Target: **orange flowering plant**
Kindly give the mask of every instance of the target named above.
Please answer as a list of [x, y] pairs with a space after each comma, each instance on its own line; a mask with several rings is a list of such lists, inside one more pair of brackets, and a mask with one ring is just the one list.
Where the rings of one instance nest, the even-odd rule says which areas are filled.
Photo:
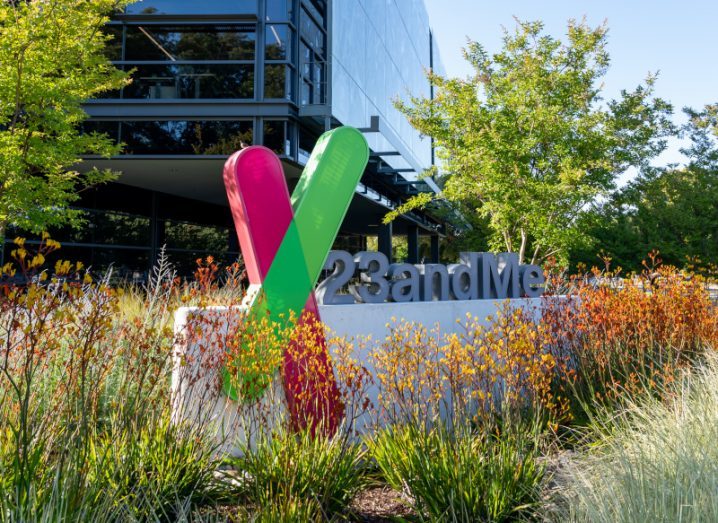
[[496, 422], [519, 422], [527, 416], [557, 421], [568, 416], [566, 399], [556, 392], [554, 381], [561, 374], [557, 370], [564, 364], [548, 349], [546, 328], [534, 317], [533, 312], [512, 307], [510, 303], [502, 303], [494, 316], [482, 320], [471, 316], [457, 320], [463, 326], [458, 334], [442, 334], [438, 326], [431, 329], [414, 323], [392, 321], [387, 338], [374, 346], [370, 354], [378, 390], [378, 417], [381, 423], [418, 425], [427, 429], [437, 424], [446, 424], [452, 429], [467, 422], [475, 426], [494, 426]]
[[571, 393], [579, 409], [590, 408], [596, 401], [607, 406], [619, 401], [627, 395], [632, 396], [646, 391], [660, 395], [681, 369], [700, 360], [705, 353], [718, 348], [718, 308], [710, 298], [704, 277], [669, 266], [662, 266], [656, 252], [652, 253], [643, 273], [629, 278], [621, 278], [619, 272], [594, 270], [582, 276], [570, 278], [564, 299], [545, 297], [543, 321], [550, 334], [552, 351], [569, 359], [567, 367]]

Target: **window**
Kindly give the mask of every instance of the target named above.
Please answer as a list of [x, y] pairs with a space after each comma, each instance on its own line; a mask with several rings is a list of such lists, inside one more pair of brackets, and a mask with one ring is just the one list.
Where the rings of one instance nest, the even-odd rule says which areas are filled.
[[126, 40], [125, 61], [176, 61], [219, 60], [250, 61], [254, 60], [256, 35], [254, 26], [242, 25], [209, 25], [205, 26], [179, 25], [127, 25]]
[[126, 145], [124, 154], [186, 154], [209, 155], [228, 155], [240, 149], [243, 144], [251, 145], [253, 136], [253, 121], [183, 121], [173, 120], [171, 121], [140, 121], [122, 122], [120, 138]]
[[278, 21], [289, 21], [292, 17], [292, 6], [293, 0], [266, 0], [266, 20], [271, 22]]
[[194, 223], [167, 219], [163, 221], [164, 227], [164, 241], [168, 250], [191, 250], [206, 251], [216, 256], [224, 254], [228, 251], [228, 240], [230, 233], [229, 229], [225, 227], [210, 225], [205, 225]]
[[314, 50], [324, 55], [325, 45], [325, 36], [323, 31], [305, 11], [302, 11], [300, 23], [301, 27], [301, 36]]
[[273, 24], [268, 24], [265, 28], [265, 60], [291, 60], [292, 56], [291, 50], [293, 37], [291, 29], [287, 25]]
[[294, 141], [293, 126], [291, 122], [279, 120], [265, 120], [263, 127], [263, 142], [264, 146], [270, 149], [279, 155], [292, 156], [292, 145]]
[[302, 105], [315, 104], [321, 104], [325, 103], [326, 66], [321, 56], [303, 42], [300, 45], [300, 54], [301, 86], [301, 97], [300, 101]]
[[126, 14], [139, 15], [172, 14], [257, 14], [257, 0], [203, 0], [199, 1], [193, 0], [143, 0], [130, 5], [126, 9]]
[[132, 83], [125, 87], [123, 93], [123, 98], [170, 99], [215, 99], [219, 98], [234, 99], [250, 99], [254, 97], [254, 65], [239, 64], [235, 65], [206, 65], [202, 64], [186, 65], [149, 65], [139, 64], [133, 67], [135, 71], [132, 76]]
[[265, 68], [264, 95], [265, 99], [283, 99], [292, 100], [292, 70], [290, 66], [285, 64], [267, 64]]
[[[308, 11], [303, 9], [301, 13], [301, 39], [299, 53], [301, 79], [300, 84], [300, 105], [326, 104], [326, 47], [326, 41], [324, 32], [311, 16]], [[314, 4], [302, 4], [306, 7]]]
[[122, 60], [123, 26], [118, 24], [109, 24], [103, 27], [102, 32], [108, 36], [105, 47], [105, 53], [108, 59], [114, 61]]

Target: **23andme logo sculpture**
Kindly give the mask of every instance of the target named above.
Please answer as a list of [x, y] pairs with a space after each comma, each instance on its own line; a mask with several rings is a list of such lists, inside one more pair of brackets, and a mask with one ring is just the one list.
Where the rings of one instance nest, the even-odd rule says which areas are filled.
[[[280, 160], [271, 150], [260, 146], [253, 146], [237, 152], [228, 159], [224, 168], [224, 181], [250, 284], [250, 296], [255, 296], [249, 305], [249, 314], [266, 315], [273, 321], [282, 322], [292, 313], [302, 321], [312, 318], [319, 319], [317, 304], [313, 290], [369, 158], [368, 144], [362, 134], [354, 128], [342, 127], [328, 132], [320, 137], [290, 199]], [[284, 387], [291, 418], [299, 426], [322, 419], [330, 431], [335, 427], [342, 408], [334, 382], [323, 388], [325, 398], [316, 398], [317, 391], [305, 390], [307, 381], [302, 379], [303, 367], [300, 347], [299, 356], [291, 356], [298, 351], [285, 351], [283, 364], [285, 380]], [[237, 399], [236, 378], [225, 373], [224, 390], [231, 399]], [[324, 349], [324, 333], [317, 332], [316, 339]], [[325, 365], [329, 366], [327, 352], [323, 349]], [[333, 380], [332, 372], [328, 372], [325, 379]]]

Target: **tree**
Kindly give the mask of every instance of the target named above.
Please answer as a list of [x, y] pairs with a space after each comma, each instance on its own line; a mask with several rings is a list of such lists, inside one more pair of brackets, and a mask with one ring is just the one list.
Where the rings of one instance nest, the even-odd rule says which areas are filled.
[[[589, 204], [612, 189], [617, 176], [632, 166], [644, 166], [665, 148], [665, 136], [673, 129], [670, 121], [671, 105], [653, 96], [654, 75], [632, 91], [622, 91], [619, 99], [603, 102], [600, 81], [609, 66], [606, 25], [591, 29], [585, 23], [569, 22], [566, 44], [543, 33], [542, 22], [518, 22], [514, 33], [505, 32], [502, 51], [490, 56], [477, 42], [469, 42], [464, 54], [476, 73], [468, 79], [449, 79], [429, 72], [428, 77], [436, 92], [434, 98], [411, 97], [408, 102], [396, 101], [396, 106], [422, 134], [433, 138], [446, 173], [441, 179], [442, 197], [473, 209], [479, 216], [489, 219], [491, 248], [518, 252], [521, 262], [527, 259], [535, 264], [550, 256], [566, 259], [569, 249], [584, 237], [579, 220]], [[425, 199], [408, 203], [402, 210], [426, 204]]]
[[49, 227], [68, 223], [77, 224], [81, 217], [79, 211], [70, 209], [69, 205], [78, 198], [78, 190], [113, 179], [111, 172], [90, 169], [82, 173], [75, 170], [83, 155], [99, 155], [107, 157], [120, 151], [106, 135], [81, 133], [80, 125], [88, 117], [82, 108], [83, 101], [123, 86], [127, 81], [126, 74], [116, 69], [103, 53], [108, 37], [102, 31], [110, 13], [128, 3], [120, 0], [19, 0], [1, 2], [0, 7], [0, 242], [4, 239], [6, 227], [11, 224], [37, 233]]
[[716, 116], [718, 105], [708, 106], [703, 111], [685, 110], [690, 120], [682, 129], [683, 135], [690, 140], [690, 145], [681, 151], [689, 158], [685, 167], [647, 168], [634, 180], [598, 208], [596, 217], [586, 231], [595, 238], [588, 252], [584, 250], [574, 253], [574, 261], [595, 262], [595, 252], [603, 251], [610, 256], [615, 264], [629, 270], [641, 270], [641, 262], [650, 251], [658, 250], [664, 262], [679, 266], [688, 262], [705, 264], [718, 263], [718, 128]]

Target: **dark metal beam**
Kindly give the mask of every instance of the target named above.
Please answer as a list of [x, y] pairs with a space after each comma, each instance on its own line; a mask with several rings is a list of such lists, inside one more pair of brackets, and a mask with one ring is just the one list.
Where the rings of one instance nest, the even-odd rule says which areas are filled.
[[393, 233], [392, 224], [391, 222], [387, 224], [380, 224], [378, 232], [378, 251], [386, 255], [390, 262], [393, 260], [392, 243], [392, 239]]
[[414, 172], [416, 171], [412, 168], [381, 168], [377, 169], [377, 174], [388, 174], [403, 173]]

